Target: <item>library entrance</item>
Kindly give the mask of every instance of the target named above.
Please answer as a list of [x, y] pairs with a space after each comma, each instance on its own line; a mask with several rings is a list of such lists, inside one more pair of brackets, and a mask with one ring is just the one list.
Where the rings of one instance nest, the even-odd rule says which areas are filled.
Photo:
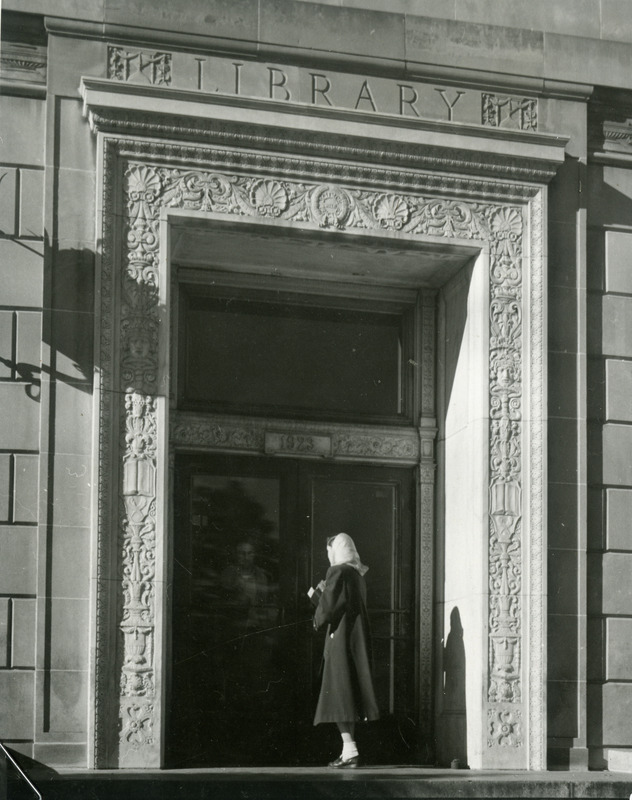
[[366, 578], [373, 639], [374, 679], [382, 720], [358, 730], [359, 740], [387, 763], [412, 761], [415, 746], [415, 679], [414, 470], [408, 468], [323, 464], [313, 460], [181, 454], [176, 460], [176, 506], [170, 719], [168, 742], [171, 767], [324, 764], [337, 754], [338, 735], [334, 725], [314, 727], [312, 722], [319, 685], [324, 633], [312, 630], [313, 610], [306, 593], [327, 571], [326, 537], [341, 531], [351, 534], [369, 571]]
[[[368, 587], [376, 646], [376, 680], [386, 720], [406, 718], [424, 743], [436, 741], [437, 762], [449, 764], [454, 754], [474, 768], [542, 768], [546, 742], [546, 372], [546, 184], [565, 157], [562, 137], [512, 130], [411, 126], [393, 117], [376, 124], [315, 108], [306, 129], [297, 109], [277, 103], [273, 110], [187, 96], [178, 100], [172, 89], [87, 78], [82, 83], [84, 112], [98, 133], [98, 270], [94, 388], [93, 560], [94, 581], [90, 762], [103, 767], [160, 768], [169, 764], [326, 763], [332, 752], [311, 725], [321, 643], [314, 639], [304, 592], [325, 571], [325, 536], [346, 527], [369, 566]], [[388, 528], [375, 508], [379, 500], [392, 509]], [[449, 659], [448, 642], [462, 643], [460, 659]], [[444, 696], [456, 677], [458, 704]], [[388, 500], [377, 496], [399, 476]], [[412, 763], [430, 763], [435, 754], [424, 752]], [[408, 739], [396, 729], [387, 741]], [[346, 488], [365, 487], [369, 499]]]

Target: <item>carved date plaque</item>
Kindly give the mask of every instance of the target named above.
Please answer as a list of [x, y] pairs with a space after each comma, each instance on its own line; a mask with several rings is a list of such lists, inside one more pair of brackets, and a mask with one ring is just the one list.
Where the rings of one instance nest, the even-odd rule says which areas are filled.
[[266, 431], [265, 436], [265, 454], [296, 456], [313, 456], [331, 457], [332, 453], [331, 436], [313, 435], [302, 433], [294, 433]]

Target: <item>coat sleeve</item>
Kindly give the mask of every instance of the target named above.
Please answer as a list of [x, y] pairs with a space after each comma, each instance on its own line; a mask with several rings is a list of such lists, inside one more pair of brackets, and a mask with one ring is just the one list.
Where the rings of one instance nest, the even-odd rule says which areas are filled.
[[347, 601], [347, 595], [343, 571], [338, 569], [334, 571], [330, 570], [326, 576], [325, 589], [320, 597], [314, 618], [314, 626], [317, 631], [328, 624], [336, 628], [346, 609]]

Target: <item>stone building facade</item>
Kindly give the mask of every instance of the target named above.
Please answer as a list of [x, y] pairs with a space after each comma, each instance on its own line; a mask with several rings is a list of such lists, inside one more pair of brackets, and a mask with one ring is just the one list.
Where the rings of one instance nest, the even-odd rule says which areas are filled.
[[[300, 632], [303, 590], [318, 576], [320, 547], [336, 519], [363, 520], [357, 535], [373, 560], [377, 661], [386, 733], [401, 735], [406, 763], [467, 763], [472, 768], [540, 770], [549, 767], [632, 769], [632, 596], [630, 592], [632, 486], [632, 29], [622, 2], [547, 3], [451, 2], [320, 4], [293, 0], [145, 2], [6, 0], [2, 13], [0, 187], [0, 515], [0, 685], [1, 741], [50, 766], [142, 768], [189, 764], [177, 741], [196, 742], [195, 726], [228, 725], [237, 705], [209, 712], [213, 669], [224, 669], [237, 702], [236, 661], [214, 662], [209, 643], [225, 556], [215, 553], [202, 506], [239, 485], [261, 517], [255, 536], [274, 620], [256, 658], [309, 695], [311, 678], [300, 665], [312, 646]], [[260, 712], [310, 742], [295, 700]], [[351, 336], [363, 337], [384, 362], [378, 375], [374, 360], [342, 355]], [[201, 766], [244, 762], [245, 753], [215, 751], [211, 744], [198, 758]], [[237, 379], [213, 349], [217, 340], [249, 368]], [[292, 360], [292, 338], [305, 344], [308, 366]], [[188, 556], [200, 573], [194, 584], [179, 569]], [[178, 666], [201, 652], [206, 660], [195, 673]], [[288, 361], [297, 388], [295, 401], [279, 362]], [[273, 638], [294, 625], [293, 644]], [[335, 393], [346, 381], [354, 402]]]

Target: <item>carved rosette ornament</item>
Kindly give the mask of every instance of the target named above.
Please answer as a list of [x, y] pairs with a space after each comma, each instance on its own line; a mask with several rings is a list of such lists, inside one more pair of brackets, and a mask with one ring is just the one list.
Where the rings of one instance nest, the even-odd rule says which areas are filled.
[[522, 716], [520, 710], [504, 710], [498, 711], [490, 709], [488, 713], [488, 747], [520, 747], [522, 742]]
[[[276, 220], [308, 227], [397, 232], [401, 235], [467, 239], [488, 243], [490, 262], [489, 373], [489, 653], [487, 693], [490, 747], [521, 747], [522, 649], [521, 593], [522, 571], [522, 263], [523, 211], [520, 205], [439, 197], [431, 192], [369, 190], [316, 181], [262, 177], [260, 173], [224, 172], [217, 168], [226, 153], [200, 148], [194, 152], [210, 166], [189, 169], [169, 164], [170, 147], [120, 141], [106, 143], [106, 158], [112, 159], [106, 173], [104, 227], [104, 274], [115, 288], [103, 291], [101, 348], [105, 374], [120, 395], [119, 572], [121, 599], [118, 623], [119, 763], [159, 765], [160, 749], [156, 629], [157, 625], [157, 542], [165, 533], [157, 530], [157, 507], [168, 500], [157, 493], [158, 473], [168, 467], [158, 462], [158, 441], [167, 427], [158, 399], [166, 397], [168, 376], [159, 355], [170, 335], [159, 293], [170, 278], [161, 274], [159, 218], [170, 208], [245, 219]], [[197, 428], [175, 426], [174, 440], [193, 436], [199, 446], [259, 451], [264, 445], [265, 431], [245, 426], [199, 422]], [[332, 437], [333, 455], [340, 457], [418, 458], [420, 444], [402, 435], [347, 437], [342, 434]], [[114, 218], [114, 163], [124, 164], [124, 250], [117, 278], [115, 244], [119, 239]], [[426, 463], [420, 478], [430, 508], [434, 483], [433, 465]], [[111, 414], [112, 398], [101, 401], [101, 416]], [[120, 319], [114, 336], [112, 320], [116, 320], [116, 293], [120, 298]], [[101, 474], [100, 503], [108, 487], [109, 475]], [[107, 464], [107, 436], [102, 441], [102, 465]], [[432, 519], [423, 522], [431, 548]], [[158, 154], [164, 150], [163, 157], [150, 163], [147, 153]], [[378, 183], [398, 182], [386, 173]], [[140, 748], [146, 753], [141, 760], [132, 754]], [[116, 162], [112, 154], [127, 154]], [[104, 510], [101, 525], [109, 519]]]

